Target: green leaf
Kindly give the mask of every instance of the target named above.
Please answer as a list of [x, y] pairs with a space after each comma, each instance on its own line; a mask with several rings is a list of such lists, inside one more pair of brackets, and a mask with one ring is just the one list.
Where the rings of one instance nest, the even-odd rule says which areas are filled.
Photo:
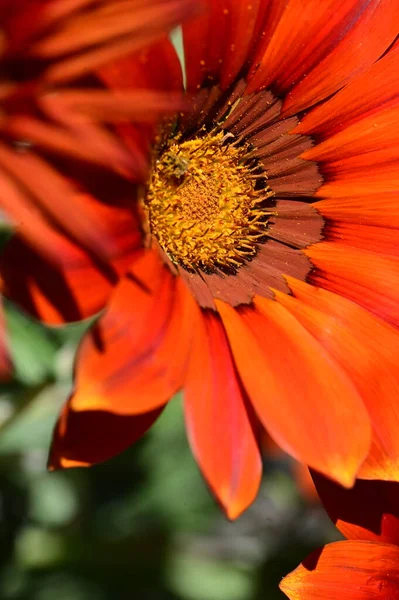
[[59, 346], [59, 342], [45, 327], [30, 319], [8, 301], [5, 306], [6, 325], [7, 329], [12, 360], [14, 365], [15, 378], [26, 385], [33, 386], [38, 385], [47, 380], [53, 378], [54, 370], [55, 353]]
[[255, 583], [253, 574], [250, 570], [240, 569], [229, 563], [207, 559], [203, 559], [193, 556], [183, 556], [175, 555], [171, 557], [167, 572], [168, 582], [173, 591], [179, 594], [186, 600], [248, 600], [253, 597]]
[[47, 449], [50, 445], [53, 428], [60, 408], [67, 395], [67, 391], [64, 386], [58, 385], [46, 387], [32, 398], [30, 393], [27, 400], [22, 397], [21, 402], [25, 402], [24, 407], [13, 416], [0, 430], [0, 454], [6, 454], [22, 452], [37, 449]]

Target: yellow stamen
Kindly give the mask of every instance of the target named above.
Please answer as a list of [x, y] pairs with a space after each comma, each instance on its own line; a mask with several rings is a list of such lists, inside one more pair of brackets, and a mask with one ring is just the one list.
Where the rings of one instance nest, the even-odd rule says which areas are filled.
[[225, 143], [227, 139], [224, 133], [208, 134], [200, 138], [170, 145], [156, 163], [145, 201], [148, 214], [149, 229], [173, 263], [189, 270], [203, 269], [210, 272], [218, 268], [238, 268], [255, 254], [257, 240], [266, 234], [268, 216], [273, 212], [265, 208], [266, 200], [273, 194], [266, 185], [259, 186], [259, 169], [255, 169], [253, 164], [247, 165], [248, 146]]

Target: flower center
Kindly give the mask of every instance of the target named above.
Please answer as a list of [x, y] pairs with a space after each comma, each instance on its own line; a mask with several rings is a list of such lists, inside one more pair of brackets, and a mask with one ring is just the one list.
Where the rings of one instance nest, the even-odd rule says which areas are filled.
[[236, 145], [230, 142], [231, 135], [221, 132], [215, 135], [209, 134], [192, 140], [170, 144], [157, 161], [149, 186], [145, 202], [148, 214], [149, 229], [174, 264], [179, 265], [190, 271], [203, 270], [210, 273], [218, 269], [229, 272], [235, 270], [256, 254], [258, 244], [266, 235], [268, 216], [273, 213], [267, 201], [273, 194], [267, 185], [265, 173], [251, 156], [251, 150], [248, 145]]

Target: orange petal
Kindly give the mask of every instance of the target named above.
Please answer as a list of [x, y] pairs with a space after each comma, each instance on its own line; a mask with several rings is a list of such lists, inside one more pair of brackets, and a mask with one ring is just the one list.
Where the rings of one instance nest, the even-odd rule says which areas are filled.
[[[253, 46], [254, 34], [257, 27], [259, 11], [263, 13], [262, 2], [258, 0], [249, 3], [245, 0], [225, 0], [221, 2], [207, 0], [203, 3], [205, 9], [197, 18], [183, 24], [183, 33], [187, 82], [187, 91], [196, 92], [207, 79], [213, 82], [221, 82], [224, 89], [231, 84], [245, 63], [247, 57]], [[212, 34], [217, 30], [217, 35]]]
[[301, 157], [306, 160], [311, 160], [319, 162], [341, 161], [346, 158], [359, 156], [377, 150], [381, 151], [385, 149], [388, 157], [392, 160], [399, 156], [396, 147], [399, 143], [399, 105], [397, 101], [395, 105], [366, 116], [349, 125], [303, 153]]
[[207, 482], [229, 518], [234, 520], [254, 501], [260, 484], [262, 468], [260, 454], [252, 420], [248, 412], [247, 401], [234, 366], [223, 327], [216, 315], [208, 311], [197, 323], [185, 388], [185, 411], [188, 436], [193, 453]]
[[[372, 240], [372, 251], [387, 257], [399, 257], [399, 246], [398, 241], [399, 237], [398, 230], [393, 228], [388, 228], [370, 225], [363, 225], [356, 223], [348, 223], [345, 221], [335, 221], [324, 228], [323, 234], [325, 239], [333, 242], [335, 241], [356, 248], [366, 250], [370, 250], [370, 240]], [[369, 199], [373, 199], [372, 195]]]
[[390, 544], [382, 544], [364, 541], [344, 541], [330, 544], [312, 554], [296, 569], [282, 580], [280, 586], [281, 590], [292, 600], [329, 600], [337, 598], [345, 600], [397, 600], [399, 596], [399, 548]]
[[[227, 0], [223, 3], [206, 0], [204, 4], [205, 10], [195, 19], [189, 21], [183, 25], [183, 33], [185, 60], [187, 77], [187, 91], [196, 93], [207, 77], [211, 77], [213, 81], [218, 80], [222, 65], [221, 61], [227, 39], [229, 27], [229, 14], [233, 0]], [[212, 35], [212, 31], [217, 31], [219, 35]]]
[[369, 413], [373, 427], [373, 443], [370, 456], [359, 472], [359, 477], [399, 481], [399, 441], [397, 433], [399, 425], [399, 363], [397, 355], [397, 349], [399, 345], [399, 332], [350, 301], [324, 290], [316, 288], [292, 278], [287, 278], [290, 287], [296, 298], [276, 291], [276, 300], [287, 308], [318, 341], [347, 373], [356, 386]]
[[355, 486], [349, 490], [345, 489], [313, 471], [312, 476], [317, 491], [324, 506], [330, 517], [340, 531], [349, 539], [359, 539], [396, 544], [399, 547], [399, 483], [391, 482], [357, 480]]
[[[165, 38], [142, 51], [106, 65], [99, 70], [99, 77], [109, 89], [126, 91], [146, 89], [167, 91], [181, 94], [183, 87], [183, 79], [181, 65], [176, 52], [169, 39]], [[115, 125], [115, 129], [127, 147], [131, 155], [135, 157], [142, 155], [141, 161], [145, 168], [137, 169], [138, 173], [147, 173], [148, 163], [151, 157], [152, 145], [157, 132], [158, 125], [153, 114], [151, 123], [120, 123]], [[169, 102], [169, 109], [174, 109], [173, 105]]]
[[[354, 2], [354, 11], [346, 23], [341, 23], [335, 31], [335, 39], [332, 47], [320, 61], [314, 63], [314, 67], [308, 72], [303, 72], [304, 76], [290, 93], [283, 105], [283, 112], [285, 116], [291, 115], [303, 110], [331, 95], [364, 71], [382, 56], [396, 38], [399, 30], [399, 6], [396, 0], [378, 0], [374, 2]], [[342, 2], [339, 9], [336, 2], [332, 2], [330, 9], [337, 13], [346, 10], [347, 2]], [[313, 43], [320, 43], [324, 52], [325, 44], [324, 33], [322, 29]], [[308, 4], [310, 10], [314, 10], [315, 3]], [[335, 21], [335, 14], [330, 14], [331, 22]], [[368, 43], [363, 43], [366, 38]]]
[[200, 87], [206, 75], [205, 70], [211, 19], [211, 11], [210, 13], [211, 0], [205, 0], [204, 5], [205, 9], [194, 19], [188, 21], [182, 26], [184, 46], [184, 52], [187, 83], [187, 91], [196, 93]]
[[[49, 254], [56, 259], [49, 244], [45, 245], [40, 239], [40, 225], [43, 220], [37, 213], [43, 213], [45, 217], [73, 240], [87, 250], [101, 257], [108, 257], [113, 248], [108, 238], [104, 224], [94, 211], [89, 212], [85, 205], [80, 205], [78, 189], [42, 159], [29, 152], [22, 154], [9, 149], [6, 145], [0, 143], [0, 164], [5, 173], [0, 173], [0, 186], [7, 186], [10, 190], [11, 195], [0, 196], [0, 207], [4, 209], [17, 226], [22, 222], [22, 232], [26, 229], [25, 219], [32, 219], [37, 228], [38, 248], [46, 248]], [[10, 183], [10, 177], [16, 184]], [[30, 238], [34, 238], [28, 229]]]
[[77, 411], [104, 410], [119, 414], [136, 414], [151, 411], [166, 403], [182, 386], [193, 329], [195, 325], [195, 302], [180, 279], [176, 280], [167, 267], [163, 265], [155, 252], [149, 251], [137, 261], [127, 275], [116, 288], [105, 313], [98, 321], [92, 331], [86, 335], [78, 352], [75, 371], [75, 393], [71, 400], [71, 408]]
[[56, 155], [64, 156], [108, 169], [113, 169], [118, 173], [126, 176], [137, 170], [136, 157], [128, 152], [117, 139], [110, 134], [102, 131], [94, 125], [90, 125], [90, 131], [87, 125], [76, 131], [71, 131], [63, 127], [56, 126], [31, 117], [18, 115], [7, 119], [6, 129], [7, 133], [17, 139], [27, 139], [38, 148], [44, 149]]
[[372, 251], [362, 250], [334, 242], [321, 242], [303, 250], [317, 269], [310, 275], [309, 280], [316, 285], [330, 290], [355, 302], [393, 325], [399, 325], [399, 262], [394, 258], [382, 256]]
[[129, 0], [124, 2], [110, 2], [108, 7], [103, 1], [88, 17], [87, 13], [75, 14], [72, 19], [63, 19], [60, 29], [36, 42], [30, 50], [32, 54], [42, 57], [53, 58], [57, 56], [69, 54], [102, 44], [107, 44], [112, 40], [127, 35], [140, 39], [146, 30], [152, 39], [152, 29], [157, 30], [161, 29], [166, 31], [168, 26], [173, 26], [184, 12], [181, 6], [179, 11], [178, 2], [171, 0], [162, 4], [150, 0], [146, 5]]
[[135, 121], [151, 124], [167, 112], [182, 110], [186, 107], [180, 94], [169, 92], [161, 92], [150, 90], [138, 89], [118, 91], [100, 90], [89, 90], [70, 89], [58, 92], [56, 100], [57, 104], [67, 111], [85, 115], [93, 121], [99, 121], [105, 123], [113, 123]]
[[57, 261], [58, 257], [48, 240], [48, 233], [52, 231], [49, 226], [40, 213], [33, 209], [27, 197], [8, 174], [0, 168], [0, 208], [7, 216], [7, 222], [17, 228], [20, 234], [33, 245], [41, 253], [53, 261]]
[[331, 198], [317, 201], [313, 205], [322, 216], [329, 220], [355, 224], [376, 226], [386, 228], [399, 228], [399, 192], [386, 193], [344, 198]]
[[358, 0], [350, 0], [337, 4], [337, 0], [326, 0], [322, 3], [316, 1], [290, 0], [282, 4], [280, 0], [269, 0], [268, 12], [267, 17], [262, 30], [261, 42], [254, 61], [254, 67], [259, 66], [249, 84], [249, 91], [254, 91], [262, 87], [266, 87], [277, 84], [279, 92], [284, 93], [321, 61], [327, 50], [331, 50], [336, 45], [342, 31], [350, 27], [355, 11], [359, 11]]
[[[197, 12], [199, 3], [195, 0], [186, 0], [182, 3], [178, 0], [169, 0], [165, 2], [147, 2], [145, 6], [134, 1], [113, 3], [105, 2], [99, 7], [95, 6], [91, 14], [79, 14], [68, 20], [64, 20], [65, 25], [53, 34], [32, 45], [31, 50], [32, 54], [42, 57], [60, 56], [60, 60], [53, 62], [44, 74], [45, 81], [53, 83], [64, 82], [80, 76], [138, 50], [156, 41], [172, 28]], [[65, 58], [63, 56], [78, 49], [83, 51], [75, 52]]]
[[[109, 238], [113, 240], [114, 252], [108, 265], [98, 262], [95, 258], [61, 235], [49, 228], [46, 232], [46, 242], [57, 257], [57, 265], [44, 259], [35, 249], [28, 246], [20, 237], [16, 236], [9, 242], [0, 258], [0, 270], [3, 293], [21, 306], [35, 317], [52, 324], [81, 320], [95, 314], [103, 308], [113, 287], [117, 283], [118, 277], [125, 273], [136, 255], [141, 251], [141, 234], [136, 216], [128, 209], [116, 205], [110, 206], [88, 195], [79, 195], [80, 206], [96, 211], [97, 217], [101, 216]], [[132, 193], [131, 186], [112, 188], [121, 201], [124, 193]]]
[[[370, 443], [370, 421], [362, 401], [350, 379], [323, 348], [290, 313], [275, 301], [256, 297], [254, 307], [238, 311], [223, 302], [215, 300], [226, 328], [239, 373], [257, 413], [270, 434], [284, 450], [300, 461], [309, 465], [346, 486], [353, 485], [356, 474], [368, 451]], [[354, 414], [357, 422], [356, 436], [352, 433]]]
[[181, 65], [175, 49], [168, 38], [164, 38], [137, 53], [131, 54], [114, 62], [105, 65], [99, 69], [99, 76], [109, 89], [128, 90], [146, 88], [156, 90], [183, 91], [183, 79]]
[[[349, 125], [356, 122], [365, 115], [369, 115], [397, 101], [399, 93], [397, 84], [398, 72], [399, 48], [389, 52], [360, 76], [356, 78], [331, 98], [305, 115], [293, 132], [301, 134], [310, 134], [315, 133], [322, 134], [323, 138], [343, 129]], [[372, 80], [373, 85], [369, 85]]]
[[397, 192], [399, 185], [399, 178], [397, 165], [399, 157], [398, 147], [394, 146], [374, 149], [366, 153], [348, 157], [334, 161], [326, 162], [321, 165], [324, 182], [315, 193], [314, 197], [325, 198], [334, 197], [336, 198], [367, 195], [378, 195]]
[[119, 454], [132, 445], [145, 434], [159, 416], [163, 409], [159, 409], [145, 414], [131, 416], [127, 415], [116, 415], [111, 412], [101, 411], [74, 412], [67, 403], [63, 409], [55, 428], [48, 464], [49, 470], [74, 467], [84, 467], [103, 462]]
[[233, 82], [238, 74], [242, 69], [245, 63], [249, 53], [253, 49], [254, 35], [258, 21], [258, 17], [262, 2], [258, 0], [251, 1], [250, 3], [246, 0], [234, 0], [229, 7], [229, 26], [221, 58], [223, 66], [221, 73], [221, 88], [226, 89]]

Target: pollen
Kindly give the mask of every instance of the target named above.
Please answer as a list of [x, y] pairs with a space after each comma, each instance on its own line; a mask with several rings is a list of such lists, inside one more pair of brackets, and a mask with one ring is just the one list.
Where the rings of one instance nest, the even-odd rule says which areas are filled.
[[180, 143], [176, 142], [169, 145], [156, 161], [145, 201], [149, 231], [173, 263], [190, 271], [202, 270], [209, 273], [219, 270], [234, 271], [256, 255], [257, 245], [267, 234], [268, 217], [272, 214], [268, 200], [273, 194], [267, 185], [265, 174], [251, 156], [250, 146], [235, 143], [233, 135], [220, 132], [214, 135], [210, 134]]

